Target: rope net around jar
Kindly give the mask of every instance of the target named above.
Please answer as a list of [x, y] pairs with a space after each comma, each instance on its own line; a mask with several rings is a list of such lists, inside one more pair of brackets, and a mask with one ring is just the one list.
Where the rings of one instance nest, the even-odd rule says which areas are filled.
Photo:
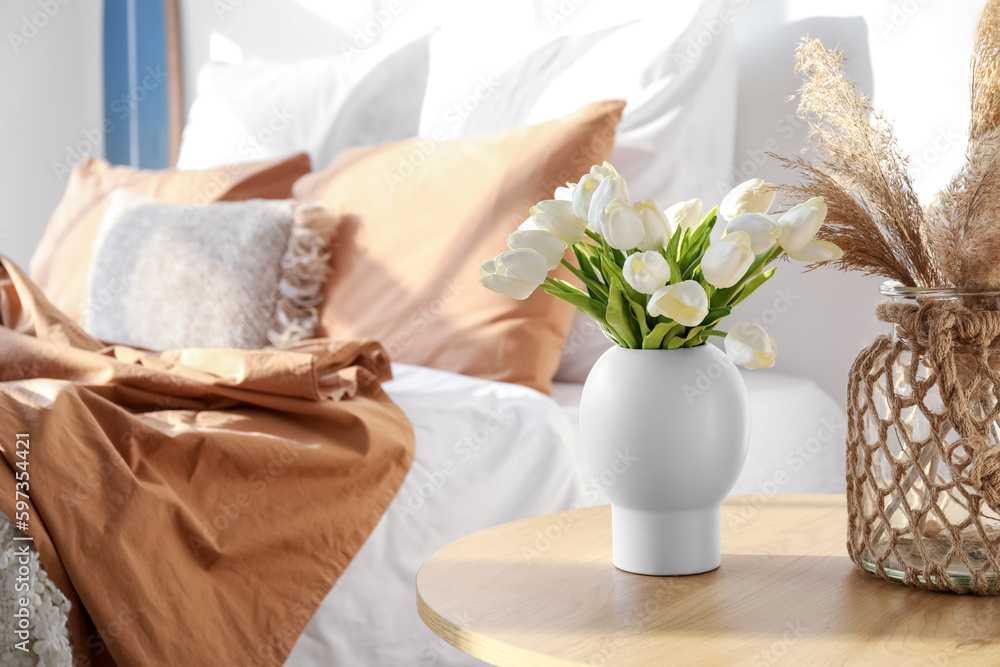
[[883, 578], [898, 578], [908, 585], [964, 593], [993, 594], [998, 592], [997, 575], [1000, 564], [1000, 448], [997, 444], [1000, 403], [1000, 311], [978, 309], [951, 301], [925, 299], [921, 304], [884, 302], [877, 307], [878, 318], [896, 326], [897, 337], [880, 336], [858, 356], [851, 370], [848, 392], [847, 493], [849, 519], [848, 552], [858, 566]]

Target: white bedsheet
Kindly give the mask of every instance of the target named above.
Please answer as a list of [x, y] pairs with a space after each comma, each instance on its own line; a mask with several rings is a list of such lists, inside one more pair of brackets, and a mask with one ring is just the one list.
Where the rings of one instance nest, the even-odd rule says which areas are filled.
[[[286, 665], [294, 667], [337, 665], [383, 665], [397, 667], [483, 665], [432, 635], [416, 613], [414, 578], [419, 565], [441, 547], [463, 536], [505, 522], [549, 512], [604, 502], [598, 487], [584, 472], [578, 446], [578, 405], [582, 385], [557, 384], [551, 398], [525, 388], [399, 364], [392, 366], [395, 378], [384, 387], [411, 420], [416, 434], [416, 459], [392, 505], [321, 606], [298, 641]], [[733, 493], [844, 492], [844, 416], [837, 404], [811, 381], [765, 371], [744, 374], [751, 397], [752, 433], [747, 463]]]

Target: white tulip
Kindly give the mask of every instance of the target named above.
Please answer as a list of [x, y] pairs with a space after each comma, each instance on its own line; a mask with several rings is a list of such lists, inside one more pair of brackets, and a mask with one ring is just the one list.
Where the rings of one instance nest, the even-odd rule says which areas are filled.
[[633, 207], [639, 216], [645, 231], [643, 239], [635, 246], [641, 250], [658, 250], [665, 247], [669, 241], [671, 233], [667, 217], [654, 200], [648, 200], [634, 204]]
[[626, 201], [618, 200], [612, 200], [601, 213], [602, 225], [599, 231], [611, 247], [620, 250], [629, 250], [636, 247], [644, 239], [646, 232], [642, 220], [637, 212]]
[[645, 294], [652, 294], [666, 285], [670, 277], [670, 267], [668, 262], [659, 252], [651, 250], [632, 254], [626, 259], [622, 271], [625, 281], [638, 292]]
[[684, 202], [677, 203], [671, 206], [666, 210], [665, 214], [673, 233], [679, 232], [683, 234], [689, 228], [693, 230], [699, 226], [703, 219], [703, 203], [698, 197]]
[[807, 263], [817, 263], [840, 259], [843, 255], [843, 251], [835, 244], [831, 242], [819, 240], [813, 240], [805, 245], [801, 250], [793, 252], [786, 252], [790, 259]]
[[568, 182], [566, 186], [561, 186], [556, 188], [553, 197], [555, 200], [568, 201], [572, 202], [572, 192], [576, 185]]
[[537, 287], [546, 280], [548, 270], [545, 258], [536, 251], [529, 249], [516, 249], [501, 253], [492, 260], [483, 263], [480, 267], [480, 283], [492, 291], [520, 300], [528, 298]]
[[580, 242], [584, 238], [586, 229], [586, 221], [576, 216], [573, 210], [572, 202], [563, 200], [544, 200], [530, 208], [529, 212], [537, 228], [553, 233], [569, 246]]
[[608, 168], [612, 169], [612, 173], [604, 177], [597, 186], [590, 201], [587, 217], [587, 223], [589, 228], [594, 231], [600, 231], [607, 222], [607, 207], [613, 202], [618, 201], [626, 204], [630, 203], [625, 180], [606, 163], [605, 164]]
[[748, 322], [741, 322], [733, 325], [725, 338], [724, 343], [727, 354], [735, 363], [749, 369], [768, 368], [774, 366], [777, 349], [775, 340], [761, 326]]
[[827, 212], [827, 206], [823, 197], [814, 197], [794, 207], [779, 216], [777, 220], [780, 230], [779, 243], [786, 252], [792, 253], [802, 250], [808, 243], [812, 241], [824, 222]]
[[606, 176], [617, 175], [615, 169], [606, 161], [603, 165], [593, 165], [590, 172], [582, 177], [576, 186], [572, 188], [572, 199], [575, 213], [579, 218], [588, 219], [590, 204], [597, 187]]
[[535, 229], [537, 230], [517, 230], [508, 237], [507, 244], [511, 250], [522, 249], [530, 249], [540, 254], [547, 261], [547, 269], [551, 271], [558, 267], [564, 256], [567, 246], [561, 239], [551, 232]]
[[728, 221], [743, 213], [751, 212], [760, 213], [766, 213], [774, 201], [776, 194], [776, 186], [766, 182], [759, 178], [755, 178], [746, 181], [732, 189], [723, 199], [719, 208], [719, 215]]
[[759, 254], [771, 249], [776, 244], [782, 230], [769, 215], [762, 213], [743, 213], [730, 220], [726, 228], [727, 235], [740, 230], [750, 235], [752, 250], [754, 254]]
[[696, 281], [689, 280], [666, 286], [656, 291], [650, 298], [647, 305], [647, 310], [652, 317], [663, 316], [669, 318], [684, 326], [695, 326], [701, 323], [708, 312], [709, 303], [707, 295], [703, 287]]
[[735, 231], [714, 242], [707, 248], [701, 261], [701, 267], [702, 273], [708, 283], [718, 288], [725, 288], [733, 286], [743, 278], [755, 258], [752, 248], [750, 235], [743, 231]]

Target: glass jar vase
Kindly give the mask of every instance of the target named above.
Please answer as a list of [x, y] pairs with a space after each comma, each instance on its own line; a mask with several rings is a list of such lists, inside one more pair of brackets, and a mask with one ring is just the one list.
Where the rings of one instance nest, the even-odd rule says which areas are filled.
[[878, 317], [891, 325], [890, 335], [881, 336], [859, 355], [852, 369], [848, 393], [849, 420], [847, 478], [849, 524], [848, 551], [856, 564], [871, 574], [925, 588], [984, 594], [998, 593], [1000, 539], [1000, 409], [1000, 292], [971, 292], [952, 289], [917, 289], [892, 282], [882, 285], [884, 300], [877, 308]]

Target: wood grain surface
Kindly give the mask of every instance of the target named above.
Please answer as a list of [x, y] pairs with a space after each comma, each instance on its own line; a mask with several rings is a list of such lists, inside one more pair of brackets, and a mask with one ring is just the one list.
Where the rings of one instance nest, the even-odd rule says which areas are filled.
[[465, 652], [495, 665], [748, 665], [1000, 665], [1000, 598], [984, 598], [923, 591], [880, 580], [857, 569], [845, 555], [846, 509], [844, 496], [754, 496], [730, 497], [723, 506], [722, 567], [710, 573], [680, 577], [650, 577], [617, 571], [611, 560], [610, 507], [604, 506], [542, 516], [506, 524], [463, 538], [442, 549], [425, 562], [416, 578], [419, 616], [441, 638]]

